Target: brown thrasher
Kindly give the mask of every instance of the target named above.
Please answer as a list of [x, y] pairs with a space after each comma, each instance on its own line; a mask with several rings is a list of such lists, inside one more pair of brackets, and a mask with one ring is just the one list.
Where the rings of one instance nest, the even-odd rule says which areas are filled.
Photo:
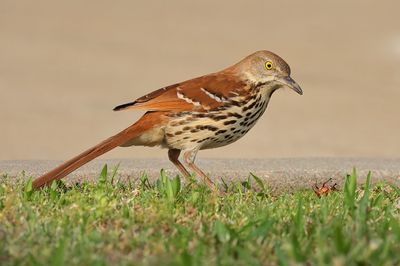
[[33, 188], [39, 188], [57, 179], [61, 179], [76, 169], [103, 154], [118, 146], [130, 146], [134, 145], [149, 146], [160, 146], [168, 149], [168, 155], [170, 160], [180, 171], [187, 178], [190, 174], [178, 159], [182, 150], [184, 154], [184, 161], [189, 168], [204, 179], [207, 184], [212, 187], [213, 183], [194, 162], [198, 150], [220, 147], [235, 142], [249, 131], [265, 111], [271, 95], [278, 89], [287, 86], [302, 95], [301, 87], [290, 77], [290, 67], [284, 60], [274, 53], [267, 51], [258, 51], [248, 56], [236, 64], [221, 71], [196, 78], [159, 89], [132, 102], [115, 107], [115, 111], [131, 109], [147, 111], [137, 122], [120, 132], [68, 161], [44, 175], [33, 181]]

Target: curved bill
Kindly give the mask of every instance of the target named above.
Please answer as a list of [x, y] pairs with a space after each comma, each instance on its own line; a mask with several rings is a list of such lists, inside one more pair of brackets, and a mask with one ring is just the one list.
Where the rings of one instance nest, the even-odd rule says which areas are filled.
[[303, 92], [301, 88], [290, 76], [285, 76], [287, 77], [280, 77], [275, 80], [277, 81], [288, 87], [292, 89], [296, 92], [301, 95], [303, 94]]

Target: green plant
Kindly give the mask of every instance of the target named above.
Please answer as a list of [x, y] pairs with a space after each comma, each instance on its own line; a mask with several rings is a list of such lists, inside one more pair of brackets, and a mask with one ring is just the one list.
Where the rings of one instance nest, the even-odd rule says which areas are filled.
[[163, 170], [155, 184], [145, 175], [123, 181], [111, 182], [118, 177], [115, 170], [110, 175], [104, 166], [97, 183], [84, 182], [67, 188], [61, 181], [54, 181], [51, 186], [38, 191], [32, 190], [32, 180], [22, 176], [17, 179], [6, 177], [0, 179], [0, 253], [1, 265], [105, 265], [113, 264], [126, 265], [399, 265], [400, 241], [400, 195], [398, 186], [381, 182], [374, 184], [370, 172], [361, 186], [356, 186], [358, 177], [355, 170], [346, 178], [343, 190], [318, 198], [311, 189], [275, 195], [270, 195], [265, 180], [251, 174], [244, 182], [225, 182], [224, 194], [209, 189], [200, 183], [189, 182], [182, 185], [179, 177], [169, 178]]

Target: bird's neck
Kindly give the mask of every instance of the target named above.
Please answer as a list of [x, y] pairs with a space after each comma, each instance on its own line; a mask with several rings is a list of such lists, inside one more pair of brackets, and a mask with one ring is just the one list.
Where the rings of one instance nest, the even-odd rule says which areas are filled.
[[271, 81], [269, 82], [263, 83], [259, 83], [255, 85], [255, 88], [260, 91], [261, 94], [267, 96], [269, 99], [275, 91], [282, 87], [281, 85], [276, 83], [277, 82]]

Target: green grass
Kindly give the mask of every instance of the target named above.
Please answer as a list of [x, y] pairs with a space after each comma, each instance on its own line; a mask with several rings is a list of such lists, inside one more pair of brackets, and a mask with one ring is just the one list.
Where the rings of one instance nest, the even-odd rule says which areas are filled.
[[356, 172], [349, 175], [342, 190], [319, 198], [310, 190], [276, 196], [270, 195], [267, 185], [253, 175], [244, 183], [225, 184], [222, 188], [227, 191], [224, 195], [193, 182], [183, 185], [179, 178], [169, 179], [163, 171], [154, 185], [144, 176], [136, 182], [119, 182], [115, 167], [109, 174], [105, 167], [96, 183], [85, 183], [67, 188], [60, 182], [54, 182], [52, 186], [41, 191], [33, 191], [31, 181], [25, 183], [21, 177], [16, 183], [7, 176], [0, 177], [0, 265], [132, 265], [331, 265], [400, 265], [400, 189], [382, 182], [372, 186], [369, 177], [361, 188], [356, 187]]

